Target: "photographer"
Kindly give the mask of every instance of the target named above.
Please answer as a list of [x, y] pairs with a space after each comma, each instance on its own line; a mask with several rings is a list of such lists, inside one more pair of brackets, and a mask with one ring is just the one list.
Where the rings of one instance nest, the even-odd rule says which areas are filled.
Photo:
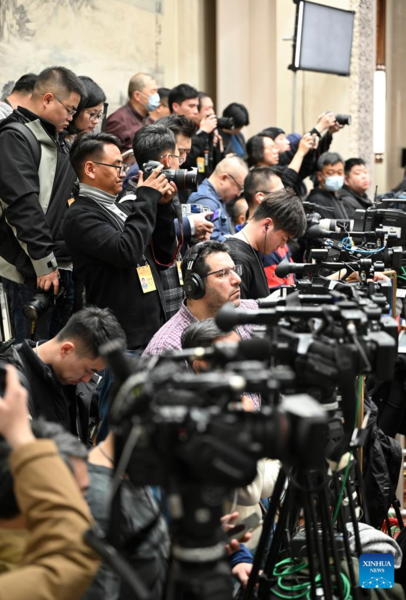
[[365, 210], [374, 205], [367, 195], [367, 191], [370, 185], [370, 177], [364, 160], [360, 158], [352, 158], [345, 161], [344, 168], [345, 177], [343, 187], [339, 190], [338, 195], [344, 203], [347, 214], [349, 219], [354, 219], [356, 209]]
[[[10, 467], [14, 479], [15, 493], [21, 518], [30, 532], [22, 560], [21, 567], [0, 576], [0, 600], [18, 600], [52, 598], [63, 600], [74, 600], [79, 599], [94, 577], [98, 564], [93, 552], [84, 544], [83, 535], [93, 525], [90, 513], [70, 472], [59, 456], [54, 442], [47, 440], [36, 440], [31, 430], [27, 406], [27, 393], [19, 382], [15, 370], [10, 365], [7, 369], [5, 392], [0, 400], [0, 433], [5, 437], [12, 449]], [[6, 507], [2, 506], [0, 526], [5, 527], [9, 518]]]
[[[85, 284], [87, 302], [102, 307], [110, 307], [126, 333], [128, 348], [134, 351], [141, 351], [166, 319], [165, 308], [159, 274], [159, 269], [168, 267], [176, 256], [176, 243], [171, 202], [176, 186], [170, 184], [160, 172], [161, 168], [155, 170], [145, 182], [140, 179], [136, 201], [134, 194], [124, 198], [116, 205], [116, 197], [120, 193], [126, 168], [122, 161], [118, 140], [113, 136], [101, 133], [81, 136], [72, 146], [71, 161], [80, 183], [79, 197], [68, 210], [64, 225], [64, 233], [67, 244], [71, 251], [77, 278]], [[174, 135], [166, 128], [155, 123], [139, 130], [134, 138], [134, 148], [137, 162], [142, 165], [150, 159], [165, 156], [168, 165], [175, 150]], [[147, 288], [142, 286], [142, 277], [148, 282]]]
[[[11, 316], [13, 322], [16, 341], [20, 343], [31, 336], [31, 322], [23, 316], [22, 308], [40, 288], [52, 296], [57, 294], [60, 288], [71, 291], [72, 271], [71, 258], [61, 234], [62, 223], [75, 179], [75, 175], [69, 164], [68, 149], [64, 141], [64, 131], [71, 121], [82, 98], [86, 96], [86, 90], [81, 80], [71, 71], [63, 67], [52, 67], [44, 70], [39, 74], [26, 108], [20, 107], [0, 123], [0, 253], [1, 257], [0, 272], [8, 296]], [[55, 334], [67, 321], [72, 311], [73, 293], [69, 294], [56, 306], [51, 307], [37, 322], [36, 339], [46, 339]]]
[[242, 132], [243, 128], [249, 125], [249, 112], [243, 104], [236, 103], [232, 103], [223, 110], [222, 119], [232, 119], [234, 122], [234, 128], [219, 128], [219, 134], [222, 139], [224, 147], [224, 156], [235, 155], [241, 158], [245, 159], [247, 155], [245, 138]]
[[241, 195], [244, 187], [244, 180], [248, 172], [247, 166], [243, 160], [237, 157], [229, 157], [221, 161], [216, 167], [212, 175], [201, 183], [197, 191], [189, 197], [188, 204], [200, 204], [206, 206], [214, 212], [217, 211], [217, 218], [214, 223], [214, 229], [210, 239], [224, 242], [227, 238], [232, 233], [230, 219], [226, 210], [225, 204], [233, 201]]

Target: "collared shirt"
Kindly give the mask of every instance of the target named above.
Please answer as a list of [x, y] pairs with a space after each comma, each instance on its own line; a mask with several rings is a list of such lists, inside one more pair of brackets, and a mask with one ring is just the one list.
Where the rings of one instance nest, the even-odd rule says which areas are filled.
[[[188, 309], [184, 301], [179, 311], [165, 324], [155, 334], [145, 350], [143, 355], [158, 355], [170, 350], [178, 350], [182, 349], [181, 338], [184, 331], [190, 324], [199, 321]], [[242, 300], [237, 310], [250, 310], [259, 308], [256, 300]], [[244, 340], [251, 338], [252, 326], [238, 326], [236, 330], [240, 337]]]
[[[190, 324], [199, 321], [188, 309], [184, 301], [180, 309], [167, 323], [162, 326], [154, 336], [142, 355], [159, 355], [167, 351], [182, 349], [181, 340], [182, 335], [185, 330]], [[251, 338], [252, 325], [239, 326], [235, 329], [242, 340], [246, 340]], [[256, 300], [241, 300], [240, 306], [236, 310], [254, 310], [258, 308], [258, 304]], [[259, 394], [251, 394], [245, 393], [244, 395], [252, 399], [254, 406], [254, 410], [259, 410], [261, 404], [261, 400]]]
[[145, 118], [134, 109], [129, 101], [127, 104], [114, 112], [107, 118], [106, 125], [106, 132], [114, 135], [118, 137], [120, 141], [120, 150], [123, 152], [132, 148], [132, 144], [135, 133], [144, 126], [151, 123], [152, 125], [153, 121], [148, 114]]

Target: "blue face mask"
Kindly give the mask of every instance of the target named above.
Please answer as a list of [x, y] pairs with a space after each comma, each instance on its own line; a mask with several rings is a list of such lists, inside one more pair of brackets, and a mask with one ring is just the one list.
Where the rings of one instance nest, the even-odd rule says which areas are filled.
[[159, 107], [160, 103], [160, 98], [159, 93], [155, 93], [150, 96], [149, 97], [144, 94], [141, 94], [149, 100], [145, 106], [149, 113], [155, 110]]
[[327, 190], [335, 192], [342, 188], [344, 183], [344, 176], [340, 176], [336, 175], [338, 176], [332, 176], [325, 178], [325, 186]]

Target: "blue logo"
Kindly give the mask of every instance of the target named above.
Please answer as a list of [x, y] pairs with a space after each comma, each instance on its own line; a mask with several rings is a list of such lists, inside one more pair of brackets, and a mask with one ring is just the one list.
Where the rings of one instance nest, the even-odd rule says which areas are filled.
[[365, 553], [367, 554], [362, 554], [359, 560], [359, 581], [362, 588], [375, 588], [386, 589], [394, 587], [394, 556], [389, 553], [382, 554], [372, 553]]

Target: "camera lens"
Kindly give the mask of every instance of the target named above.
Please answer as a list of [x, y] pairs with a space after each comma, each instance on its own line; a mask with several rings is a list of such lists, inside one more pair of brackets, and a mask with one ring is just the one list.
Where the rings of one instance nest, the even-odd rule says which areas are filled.
[[233, 117], [220, 117], [222, 118], [218, 118], [218, 128], [231, 130], [235, 128], [235, 122]]
[[50, 304], [50, 300], [49, 295], [41, 290], [36, 292], [32, 298], [27, 304], [23, 306], [23, 313], [25, 317], [31, 321], [37, 321], [40, 316], [47, 310]]
[[167, 177], [168, 181], [173, 181], [177, 187], [177, 188], [181, 190], [186, 189], [193, 190], [197, 190], [197, 169], [194, 168], [189, 170], [184, 169], [174, 170], [164, 170], [163, 173]]

